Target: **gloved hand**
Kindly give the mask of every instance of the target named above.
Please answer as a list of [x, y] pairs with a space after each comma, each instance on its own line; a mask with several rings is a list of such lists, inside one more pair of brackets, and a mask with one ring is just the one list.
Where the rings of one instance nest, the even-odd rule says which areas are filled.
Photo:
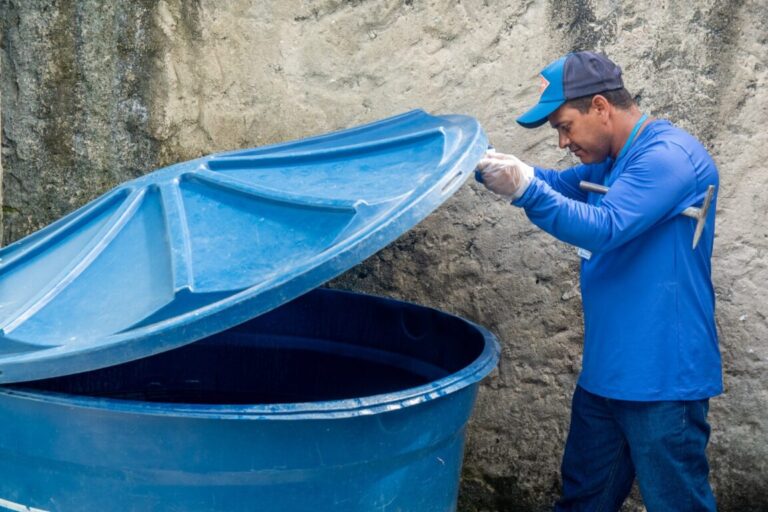
[[489, 150], [478, 164], [475, 171], [480, 173], [482, 183], [490, 190], [510, 201], [522, 197], [534, 176], [533, 168], [512, 155], [497, 152], [493, 150]]

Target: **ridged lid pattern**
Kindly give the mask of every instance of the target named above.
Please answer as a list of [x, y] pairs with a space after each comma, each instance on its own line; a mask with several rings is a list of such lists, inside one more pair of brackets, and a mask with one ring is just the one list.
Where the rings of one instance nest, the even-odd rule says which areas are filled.
[[178, 347], [223, 330], [272, 309], [342, 273], [397, 238], [449, 197], [468, 177], [488, 144], [478, 122], [467, 116], [434, 116], [416, 111], [352, 129], [278, 145], [214, 155], [164, 168], [118, 187], [58, 221], [0, 251], [0, 382], [19, 382], [80, 372], [129, 361]]

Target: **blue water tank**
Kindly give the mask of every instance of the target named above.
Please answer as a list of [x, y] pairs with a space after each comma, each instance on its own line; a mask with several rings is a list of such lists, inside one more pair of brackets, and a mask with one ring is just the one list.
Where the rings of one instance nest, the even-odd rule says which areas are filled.
[[417, 111], [365, 126], [285, 144], [211, 156], [167, 168], [125, 184], [44, 229], [0, 251], [0, 435], [0, 509], [31, 511], [177, 510], [352, 511], [442, 511], [455, 510], [465, 426], [472, 409], [479, 381], [497, 365], [499, 346], [488, 331], [468, 321], [428, 308], [393, 300], [316, 287], [380, 249], [436, 208], [467, 179], [488, 142], [475, 120], [464, 116], [433, 116]]

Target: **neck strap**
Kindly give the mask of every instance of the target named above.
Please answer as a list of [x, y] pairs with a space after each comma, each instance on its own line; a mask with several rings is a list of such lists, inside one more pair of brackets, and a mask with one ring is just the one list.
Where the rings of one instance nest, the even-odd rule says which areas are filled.
[[634, 126], [627, 140], [616, 157], [616, 161], [622, 158], [628, 150], [631, 145], [636, 137], [638, 132], [643, 124], [648, 118], [648, 114], [643, 114]]

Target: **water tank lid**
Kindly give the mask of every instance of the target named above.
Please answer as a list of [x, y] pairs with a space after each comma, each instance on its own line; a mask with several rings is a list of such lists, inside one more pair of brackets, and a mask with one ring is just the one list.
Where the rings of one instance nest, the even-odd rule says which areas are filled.
[[215, 154], [164, 168], [121, 185], [48, 226], [0, 250], [0, 383], [11, 383], [71, 374], [114, 365], [170, 350], [219, 332], [270, 310], [335, 277], [382, 248], [423, 219], [462, 185], [487, 147], [486, 136], [474, 118], [456, 115], [433, 116], [419, 110], [343, 131], [260, 148]]

